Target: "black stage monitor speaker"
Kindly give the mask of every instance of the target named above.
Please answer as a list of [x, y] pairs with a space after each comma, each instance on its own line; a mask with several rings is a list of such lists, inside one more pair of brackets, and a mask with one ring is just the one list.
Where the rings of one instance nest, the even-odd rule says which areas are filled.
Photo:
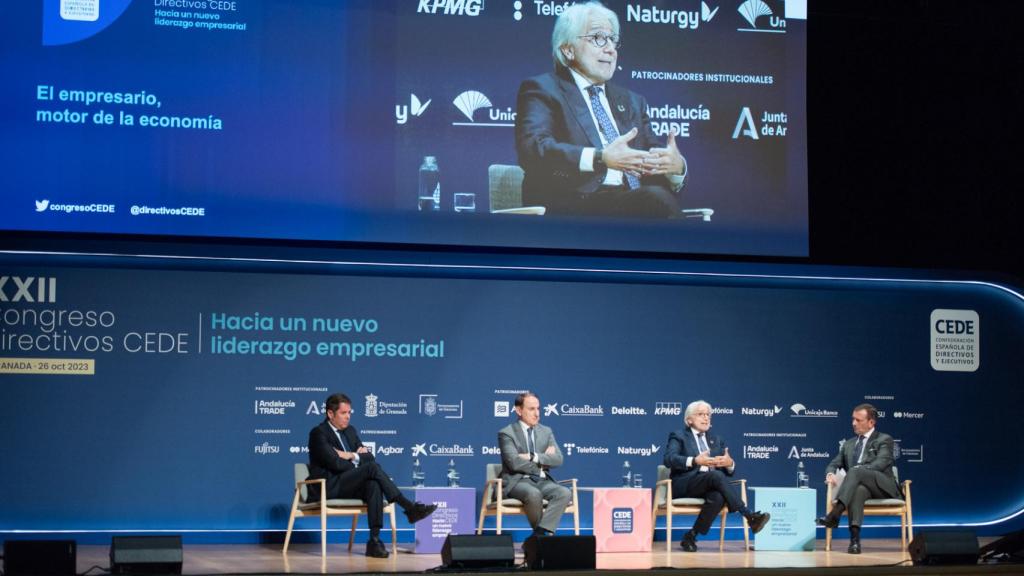
[[168, 536], [113, 536], [110, 552], [112, 574], [181, 574], [183, 559], [181, 535], [172, 535]]
[[946, 530], [944, 531], [927, 531], [918, 533], [911, 542], [908, 550], [914, 565], [965, 565], [978, 564], [979, 550], [977, 538], [973, 530]]
[[515, 555], [513, 541], [511, 534], [497, 535], [461, 535], [449, 534], [444, 543], [441, 552], [443, 567], [448, 568], [512, 568], [515, 563]]
[[32, 541], [18, 540], [6, 540], [3, 547], [3, 571], [6, 576], [73, 576], [76, 572], [76, 542], [71, 540], [36, 540]]
[[1020, 562], [1024, 561], [1024, 530], [1020, 530], [1008, 534], [982, 547], [979, 552], [981, 559], [986, 561], [993, 560], [997, 561]]
[[523, 548], [527, 565], [533, 570], [596, 569], [596, 539], [592, 536], [531, 536], [523, 542]]

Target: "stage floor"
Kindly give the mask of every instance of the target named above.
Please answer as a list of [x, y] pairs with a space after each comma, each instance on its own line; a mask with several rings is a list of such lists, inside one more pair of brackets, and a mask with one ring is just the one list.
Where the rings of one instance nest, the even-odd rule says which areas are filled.
[[[320, 544], [293, 544], [287, 555], [282, 554], [280, 544], [194, 545], [185, 544], [183, 552], [184, 559], [183, 574], [196, 575], [241, 574], [300, 574], [370, 572], [377, 573], [417, 573], [441, 566], [440, 554], [413, 554], [399, 544], [399, 552], [386, 559], [367, 558], [363, 554], [365, 546], [357, 544], [350, 553], [344, 544], [329, 544], [326, 558], [320, 557]], [[899, 539], [868, 539], [863, 541], [864, 551], [859, 555], [846, 554], [846, 540], [834, 540], [832, 552], [824, 552], [824, 540], [818, 540], [815, 552], [744, 551], [742, 541], [727, 541], [723, 552], [719, 552], [717, 540], [710, 539], [699, 543], [701, 549], [695, 553], [687, 553], [677, 549], [667, 555], [663, 542], [655, 543], [655, 551], [640, 553], [606, 553], [597, 555], [597, 569], [619, 571], [662, 569], [721, 569], [824, 568], [911, 565], [909, 556], [901, 550]], [[109, 546], [95, 545], [78, 546], [78, 572], [82, 573], [94, 566], [109, 567]], [[521, 544], [517, 543], [517, 561], [522, 561]]]

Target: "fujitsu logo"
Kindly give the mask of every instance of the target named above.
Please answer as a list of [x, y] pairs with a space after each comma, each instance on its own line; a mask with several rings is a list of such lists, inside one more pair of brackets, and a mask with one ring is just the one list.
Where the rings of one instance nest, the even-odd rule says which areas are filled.
[[0, 276], [0, 302], [56, 303], [57, 280], [55, 277], [34, 277]]

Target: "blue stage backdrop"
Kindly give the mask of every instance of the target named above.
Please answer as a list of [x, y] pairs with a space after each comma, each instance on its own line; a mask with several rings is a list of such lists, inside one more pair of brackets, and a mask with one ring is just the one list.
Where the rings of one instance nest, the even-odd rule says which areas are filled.
[[714, 430], [727, 440], [742, 476], [755, 486], [793, 486], [799, 461], [819, 488], [826, 463], [849, 432], [850, 408], [871, 401], [883, 412], [877, 427], [897, 437], [899, 474], [913, 480], [916, 524], [998, 522], [1021, 510], [1022, 466], [1015, 456], [1022, 396], [1019, 353], [1024, 347], [1024, 307], [1018, 293], [986, 283], [723, 276], [600, 276], [589, 273], [496, 277], [484, 271], [407, 275], [361, 269], [258, 271], [182, 270], [125, 265], [80, 267], [5, 257], [0, 272], [0, 414], [3, 430], [0, 530], [126, 530], [271, 531], [285, 528], [295, 462], [305, 461], [307, 431], [322, 420], [324, 398], [339, 390], [354, 398], [354, 423], [398, 484], [409, 485], [414, 457], [421, 459], [429, 484], [440, 484], [450, 461], [454, 461], [465, 485], [482, 489], [485, 463], [498, 461], [495, 432], [510, 420], [510, 403], [518, 391], [536, 391], [566, 457], [559, 477], [577, 477], [583, 486], [617, 486], [626, 459], [651, 487], [670, 430], [682, 426], [682, 409], [690, 400], [705, 399], [715, 406]]

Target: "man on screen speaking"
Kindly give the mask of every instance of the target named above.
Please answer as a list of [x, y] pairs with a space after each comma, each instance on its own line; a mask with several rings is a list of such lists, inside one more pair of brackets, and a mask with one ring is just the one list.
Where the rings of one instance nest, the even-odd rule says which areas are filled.
[[647, 111], [647, 103], [642, 96], [609, 82], [615, 73], [620, 39], [618, 16], [597, 1], [571, 5], [557, 18], [552, 37], [555, 71], [527, 79], [521, 84], [517, 98], [516, 141], [519, 163], [524, 170], [523, 201], [525, 205], [544, 205], [549, 215], [579, 215], [675, 218], [680, 214], [677, 196], [686, 181], [687, 165], [675, 142], [674, 128], [664, 143], [656, 142]]

